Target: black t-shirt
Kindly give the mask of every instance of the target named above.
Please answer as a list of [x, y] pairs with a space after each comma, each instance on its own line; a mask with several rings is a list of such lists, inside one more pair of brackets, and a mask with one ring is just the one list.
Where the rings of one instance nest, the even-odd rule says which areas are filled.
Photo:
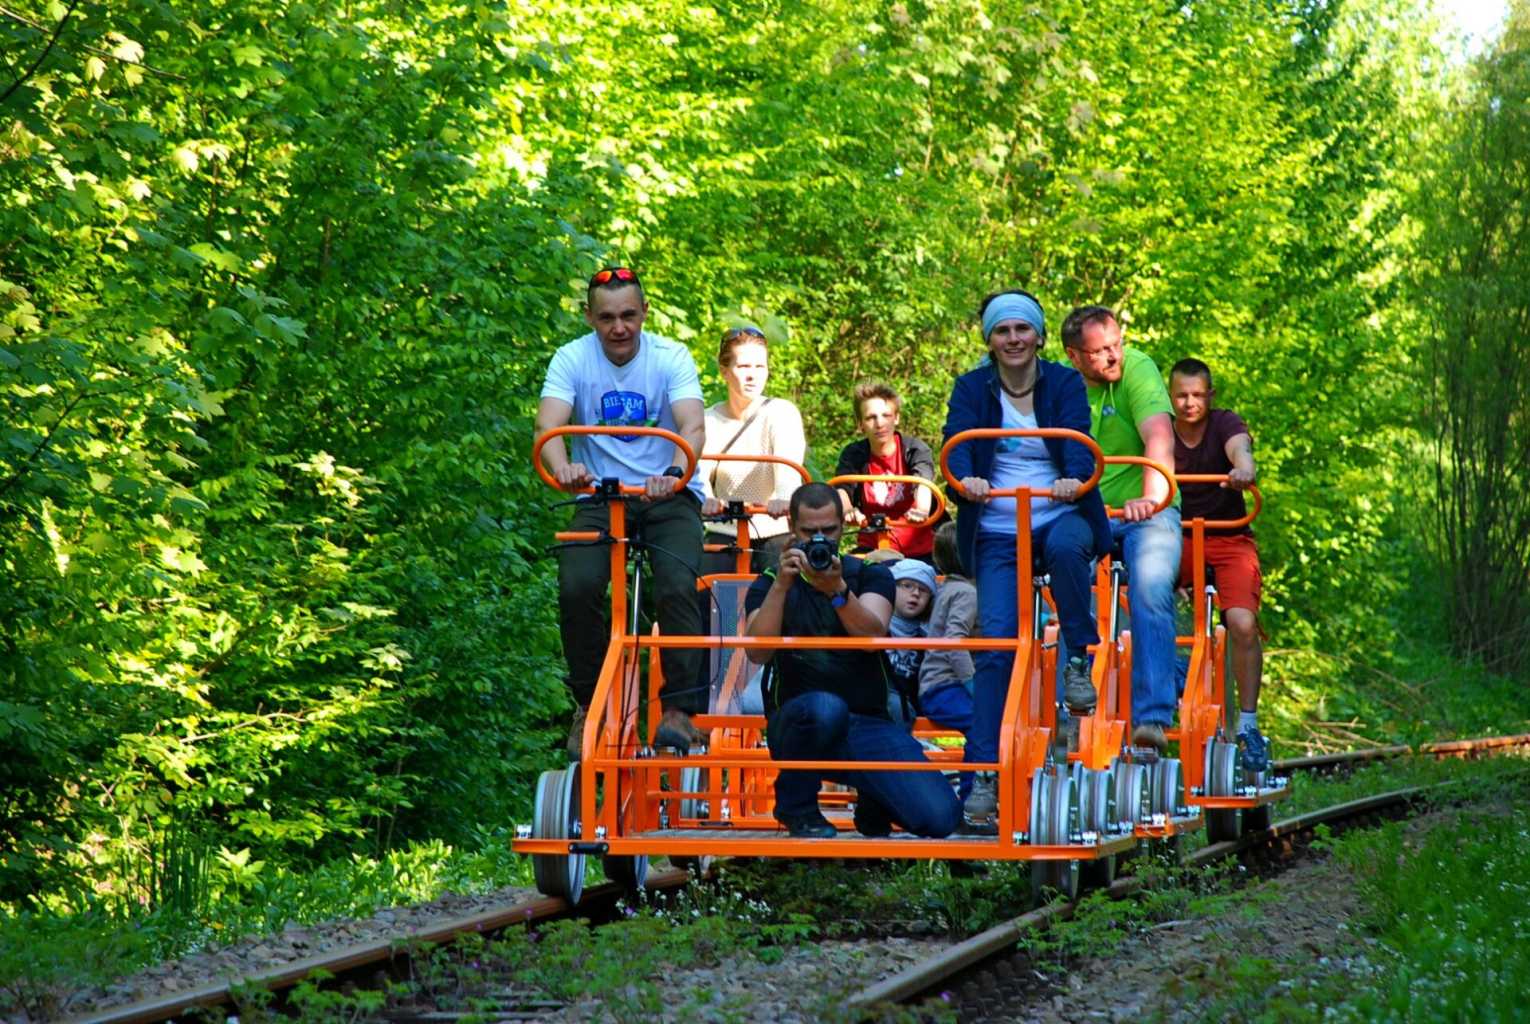
[[[1234, 468], [1226, 453], [1226, 442], [1236, 435], [1250, 433], [1247, 424], [1235, 413], [1226, 409], [1213, 408], [1208, 413], [1206, 429], [1198, 446], [1190, 447], [1175, 433], [1175, 474], [1225, 474]], [[1187, 529], [1191, 520], [1198, 518], [1223, 521], [1240, 519], [1247, 514], [1243, 491], [1212, 484], [1187, 483], [1182, 485], [1181, 518]], [[1248, 526], [1236, 529], [1207, 529], [1207, 535], [1252, 534]]]
[[[766, 707], [771, 712], [798, 694], [822, 690], [841, 696], [855, 714], [886, 718], [889, 684], [885, 659], [876, 651], [789, 649], [777, 649], [772, 660], [773, 676], [766, 688]], [[841, 637], [849, 636], [829, 598], [800, 577], [787, 594], [782, 623], [782, 635]], [[858, 597], [874, 593], [893, 603], [897, 586], [889, 569], [851, 556], [842, 557], [842, 574], [850, 590]], [[774, 569], [758, 576], [745, 595], [746, 616], [761, 607], [774, 581]]]

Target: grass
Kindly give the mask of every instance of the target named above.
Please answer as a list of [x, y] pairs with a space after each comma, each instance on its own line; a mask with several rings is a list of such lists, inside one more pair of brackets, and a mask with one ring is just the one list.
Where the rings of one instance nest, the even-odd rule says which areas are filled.
[[1278, 886], [1235, 887], [1236, 867], [1201, 872], [1150, 868], [1140, 897], [1115, 903], [1096, 895], [1082, 902], [1074, 918], [1026, 941], [1035, 959], [1106, 971], [1124, 942], [1170, 920], [1215, 919], [1191, 963], [1165, 975], [1157, 1020], [1329, 1021], [1514, 1021], [1530, 1019], [1530, 810], [1526, 810], [1527, 771], [1523, 759], [1481, 762], [1389, 761], [1344, 779], [1318, 780], [1303, 789], [1311, 806], [1324, 806], [1378, 792], [1445, 780], [1457, 782], [1434, 793], [1427, 816], [1329, 838], [1322, 829], [1318, 845], [1349, 869], [1361, 909], [1323, 944], [1281, 946], [1277, 955], [1246, 939], [1260, 933], [1265, 907], [1282, 898]]
[[1350, 997], [1343, 1016], [1353, 1020], [1444, 1021], [1510, 1021], [1530, 1018], [1530, 813], [1524, 808], [1522, 787], [1513, 806], [1496, 803], [1469, 809], [1420, 834], [1401, 822], [1347, 838], [1336, 846], [1336, 854], [1352, 868], [1365, 909], [1363, 924], [1379, 939], [1386, 955], [1374, 958], [1381, 968], [1366, 987]]

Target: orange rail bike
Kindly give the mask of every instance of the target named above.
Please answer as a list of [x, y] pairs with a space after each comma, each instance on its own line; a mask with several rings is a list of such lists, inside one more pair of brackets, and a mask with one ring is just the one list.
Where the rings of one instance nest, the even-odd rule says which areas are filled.
[[934, 497], [935, 506], [924, 520], [917, 522], [907, 519], [886, 519], [880, 514], [869, 517], [867, 525], [857, 529], [858, 534], [871, 533], [876, 534], [876, 548], [882, 550], [891, 549], [893, 530], [897, 528], [927, 528], [940, 520], [945, 510], [945, 498], [932, 481], [913, 475], [846, 474], [834, 477], [827, 481], [829, 486], [838, 487], [847, 484], [872, 483], [900, 483], [928, 489]]
[[[1115, 797], [1119, 782], [1116, 764], [1099, 770], [1058, 764], [1052, 745], [1056, 730], [1056, 623], [1044, 624], [1044, 607], [1051, 602], [1044, 577], [1033, 572], [1028, 581], [1024, 567], [1035, 565], [1030, 524], [1030, 499], [1050, 496], [1050, 491], [1016, 488], [991, 491], [991, 496], [1016, 498], [1017, 622], [1031, 624], [1030, 632], [1013, 639], [1015, 658], [1000, 732], [998, 837], [1010, 839], [1009, 859], [1031, 859], [1033, 889], [1053, 888], [1069, 897], [1077, 893], [1082, 862], [1085, 881], [1098, 884], [1114, 876], [1115, 857], [1135, 845], [1135, 819]], [[1096, 442], [1085, 434], [1061, 428], [1022, 429], [981, 428], [960, 432], [949, 439], [940, 452], [941, 471], [952, 491], [965, 495], [961, 483], [950, 475], [949, 455], [958, 445], [976, 440], [1015, 437], [1062, 438], [1084, 444], [1095, 456], [1095, 473], [1080, 487], [1080, 496], [1098, 485], [1106, 462]], [[1072, 856], [1038, 854], [1043, 850], [1068, 849]]]
[[[1224, 626], [1214, 624], [1212, 613], [1217, 588], [1206, 577], [1205, 545], [1206, 529], [1236, 529], [1250, 524], [1262, 511], [1263, 499], [1258, 487], [1251, 487], [1255, 507], [1237, 520], [1208, 520], [1197, 518], [1189, 522], [1193, 572], [1191, 595], [1194, 612], [1192, 636], [1176, 638], [1179, 646], [1190, 648], [1190, 664], [1180, 711], [1181, 724], [1192, 722], [1192, 747], [1187, 749], [1182, 738], [1181, 753], [1187, 767], [1188, 803], [1206, 810], [1208, 837], [1212, 842], [1236, 839], [1242, 830], [1256, 831], [1268, 825], [1271, 804], [1291, 796], [1290, 780], [1266, 772], [1244, 772], [1239, 749], [1223, 730], [1228, 642]], [[1230, 479], [1226, 474], [1179, 475], [1179, 483], [1220, 484]]]
[[[1048, 770], [1052, 686], [1039, 680], [1040, 640], [1034, 633], [1016, 638], [932, 639], [743, 636], [736, 621], [706, 637], [638, 635], [627, 619], [628, 546], [619, 487], [604, 481], [596, 491], [612, 502], [609, 536], [570, 538], [611, 544], [613, 616], [606, 657], [589, 710], [580, 764], [544, 773], [538, 783], [533, 822], [518, 826], [514, 850], [532, 856], [537, 887], [547, 895], [576, 900], [582, 888], [585, 857], [602, 856], [607, 876], [631, 885], [642, 882], [650, 855], [686, 861], [716, 856], [1002, 859], [1039, 861], [1045, 885], [1076, 893], [1078, 862], [1122, 853], [1137, 842], [1129, 826], [1113, 820], [1099, 800], [1080, 818], [1080, 793], [1069, 776]], [[920, 649], [1007, 650], [1017, 655], [997, 764], [962, 764], [963, 769], [999, 772], [1001, 799], [998, 834], [926, 839], [898, 831], [882, 839], [854, 834], [851, 815], [825, 798], [825, 812], [842, 834], [835, 839], [799, 839], [790, 837], [772, 817], [774, 774], [782, 769], [843, 770], [845, 762], [772, 760], [761, 738], [766, 717], [719, 704], [714, 690], [711, 713], [693, 716], [693, 723], [710, 736], [712, 745], [684, 756], [653, 748], [639, 730], [642, 660], [667, 646], [732, 652], [753, 647], [863, 650]], [[937, 757], [921, 763], [855, 762], [860, 770], [943, 771], [951, 762]], [[1097, 457], [1096, 473], [1085, 486], [1094, 486], [1103, 470], [1097, 446], [1083, 433], [1044, 430], [1023, 432], [1016, 436], [1062, 436], [1088, 445]], [[719, 607], [738, 605], [751, 577], [734, 574], [711, 580], [737, 588], [733, 595], [717, 594]], [[544, 435], [534, 453], [540, 467], [540, 443], [567, 432], [631, 434], [640, 428], [564, 427]], [[1030, 560], [1029, 502], [1018, 502], [1020, 554]], [[1021, 584], [1018, 598], [1027, 614], [1035, 608], [1035, 591]], [[982, 430], [955, 436], [946, 448], [985, 435]]]

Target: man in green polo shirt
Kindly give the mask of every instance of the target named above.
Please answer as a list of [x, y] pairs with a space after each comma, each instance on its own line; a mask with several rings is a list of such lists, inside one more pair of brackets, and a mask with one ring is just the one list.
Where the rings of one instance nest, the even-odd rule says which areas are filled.
[[[1099, 486], [1106, 505], [1124, 510], [1121, 519], [1111, 519], [1112, 534], [1122, 546], [1129, 577], [1133, 643], [1132, 686], [1132, 745], [1162, 752], [1167, 744], [1165, 730], [1172, 722], [1175, 704], [1175, 590], [1180, 566], [1182, 537], [1178, 497], [1160, 513], [1153, 510], [1168, 492], [1168, 481], [1152, 470], [1130, 464], [1108, 466]], [[1171, 402], [1159, 370], [1148, 355], [1122, 344], [1121, 328], [1112, 310], [1102, 306], [1085, 306], [1072, 310], [1060, 330], [1066, 353], [1084, 379], [1091, 408], [1092, 433], [1106, 456], [1145, 456], [1172, 470], [1174, 463], [1174, 439]]]

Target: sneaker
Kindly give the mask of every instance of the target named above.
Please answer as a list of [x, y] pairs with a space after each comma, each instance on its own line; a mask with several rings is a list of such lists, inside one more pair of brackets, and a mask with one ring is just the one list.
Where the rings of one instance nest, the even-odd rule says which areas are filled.
[[1142, 723], [1134, 726], [1131, 743], [1133, 747], [1145, 750], [1151, 747], [1155, 755], [1162, 756], [1166, 751], [1168, 743], [1163, 726], [1157, 723]]
[[566, 742], [566, 749], [568, 757], [571, 762], [576, 763], [581, 760], [583, 739], [588, 712], [587, 706], [577, 706]]
[[964, 817], [968, 823], [974, 824], [991, 822], [996, 817], [998, 809], [997, 782], [996, 774], [989, 772], [979, 772], [976, 778], [971, 792], [968, 796], [963, 809]]
[[1064, 694], [1064, 703], [1073, 715], [1086, 715], [1092, 712], [1097, 704], [1097, 694], [1091, 679], [1087, 659], [1080, 657], [1070, 658], [1063, 670]]
[[838, 831], [822, 814], [816, 807], [811, 810], [795, 815], [782, 815], [779, 811], [775, 813], [775, 817], [788, 832], [792, 838], [803, 839], [831, 839], [836, 837]]
[[1251, 728], [1238, 734], [1237, 743], [1242, 749], [1242, 763], [1245, 770], [1251, 772], [1263, 772], [1269, 768], [1268, 744], [1256, 726]]
[[869, 838], [887, 838], [892, 832], [892, 821], [886, 809], [878, 802], [864, 798], [857, 800], [853, 815], [853, 820], [856, 830], [862, 835]]
[[666, 747], [674, 749], [683, 756], [688, 755], [692, 745], [705, 747], [709, 737], [693, 725], [689, 714], [674, 708], [664, 711], [656, 733], [654, 743], [655, 747]]

